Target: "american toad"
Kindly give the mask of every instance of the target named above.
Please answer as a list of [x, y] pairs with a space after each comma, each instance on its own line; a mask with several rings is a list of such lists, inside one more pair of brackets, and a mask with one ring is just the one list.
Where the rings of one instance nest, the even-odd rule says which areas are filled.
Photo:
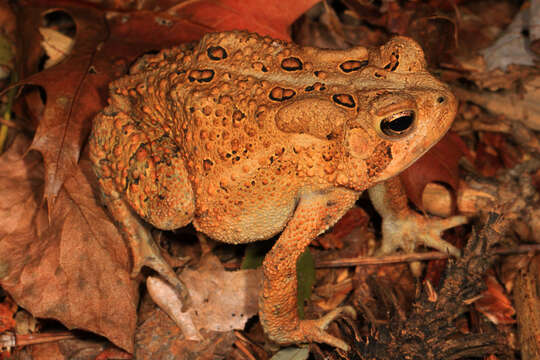
[[300, 320], [296, 311], [296, 261], [310, 241], [333, 225], [357, 200], [362, 191], [398, 174], [434, 145], [449, 128], [456, 111], [456, 100], [447, 87], [427, 72], [423, 52], [417, 43], [405, 37], [396, 37], [385, 45], [372, 50], [356, 47], [343, 51], [303, 47], [244, 32], [207, 34], [199, 43], [184, 45], [142, 58], [131, 68], [131, 74], [111, 83], [109, 105], [95, 118], [90, 144], [91, 156], [107, 207], [133, 250], [135, 275], [144, 265], [153, 268], [181, 292], [185, 291], [175, 274], [163, 259], [149, 232], [150, 225], [163, 229], [174, 229], [192, 223], [196, 229], [214, 239], [229, 243], [244, 243], [269, 238], [281, 232], [279, 239], [263, 261], [263, 288], [260, 298], [260, 318], [268, 336], [279, 343], [322, 342], [347, 349], [345, 342], [324, 332], [324, 327], [343, 311], [352, 312], [350, 308], [340, 308], [317, 320]]

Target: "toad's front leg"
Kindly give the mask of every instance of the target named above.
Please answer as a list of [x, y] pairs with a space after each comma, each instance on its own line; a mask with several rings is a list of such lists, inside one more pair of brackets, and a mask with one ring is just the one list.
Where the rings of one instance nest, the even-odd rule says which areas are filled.
[[358, 197], [359, 193], [343, 189], [336, 189], [325, 193], [310, 193], [302, 196], [292, 218], [274, 246], [264, 259], [263, 266], [263, 288], [260, 298], [260, 316], [263, 327], [269, 338], [281, 344], [316, 342], [326, 343], [347, 350], [349, 346], [340, 339], [327, 334], [324, 330], [331, 321], [345, 311], [354, 317], [354, 310], [350, 307], [339, 308], [316, 320], [300, 320], [297, 311], [297, 280], [296, 265], [298, 258], [312, 240], [331, 226], [349, 209], [353, 206]]

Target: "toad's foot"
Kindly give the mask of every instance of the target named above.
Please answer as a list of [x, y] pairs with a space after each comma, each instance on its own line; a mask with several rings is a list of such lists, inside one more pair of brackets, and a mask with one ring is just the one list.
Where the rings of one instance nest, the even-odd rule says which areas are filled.
[[183, 305], [182, 309], [186, 309], [190, 304], [189, 294], [186, 287], [168, 263], [164, 259], [159, 248], [151, 237], [150, 232], [146, 232], [146, 236], [142, 236], [133, 249], [133, 266], [131, 274], [132, 277], [136, 277], [144, 266], [148, 267], [155, 271], [172, 286], [178, 295]]
[[407, 252], [413, 252], [419, 243], [456, 257], [460, 257], [460, 250], [442, 239], [441, 235], [445, 230], [467, 223], [467, 218], [464, 216], [455, 216], [444, 219], [439, 219], [427, 217], [410, 210], [406, 215], [397, 217], [391, 215], [383, 217], [382, 230], [382, 244], [376, 255], [382, 255], [391, 253], [400, 248]]
[[380, 255], [390, 253], [400, 248], [407, 252], [413, 252], [419, 243], [457, 257], [460, 256], [460, 252], [457, 248], [443, 240], [441, 236], [444, 231], [450, 228], [467, 223], [466, 216], [455, 216], [444, 219], [439, 219], [425, 216], [417, 213], [408, 207], [408, 200], [400, 180], [397, 176], [385, 182], [378, 184], [369, 189], [370, 198], [375, 208], [382, 218], [382, 244], [377, 254]]
[[354, 318], [356, 318], [356, 312], [352, 306], [345, 306], [334, 309], [319, 319], [313, 320], [301, 320], [299, 324], [298, 330], [289, 334], [290, 339], [283, 339], [286, 344], [288, 342], [297, 343], [316, 342], [321, 343], [325, 343], [341, 349], [345, 351], [349, 351], [349, 345], [342, 340], [329, 334], [324, 331], [332, 321], [344, 315]]

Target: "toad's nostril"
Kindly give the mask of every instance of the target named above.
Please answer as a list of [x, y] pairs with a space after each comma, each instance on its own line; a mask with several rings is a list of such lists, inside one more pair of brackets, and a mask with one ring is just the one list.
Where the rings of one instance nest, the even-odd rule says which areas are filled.
[[438, 103], [442, 103], [446, 101], [446, 98], [443, 96], [439, 96], [441, 97], [438, 97], [437, 101]]

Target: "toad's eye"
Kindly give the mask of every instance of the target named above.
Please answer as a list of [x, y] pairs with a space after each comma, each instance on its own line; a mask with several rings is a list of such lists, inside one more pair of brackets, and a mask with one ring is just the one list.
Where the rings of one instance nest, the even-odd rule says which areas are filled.
[[413, 127], [415, 116], [415, 112], [410, 110], [395, 113], [383, 119], [380, 123], [380, 128], [383, 133], [388, 136], [395, 138], [403, 136], [407, 134]]

